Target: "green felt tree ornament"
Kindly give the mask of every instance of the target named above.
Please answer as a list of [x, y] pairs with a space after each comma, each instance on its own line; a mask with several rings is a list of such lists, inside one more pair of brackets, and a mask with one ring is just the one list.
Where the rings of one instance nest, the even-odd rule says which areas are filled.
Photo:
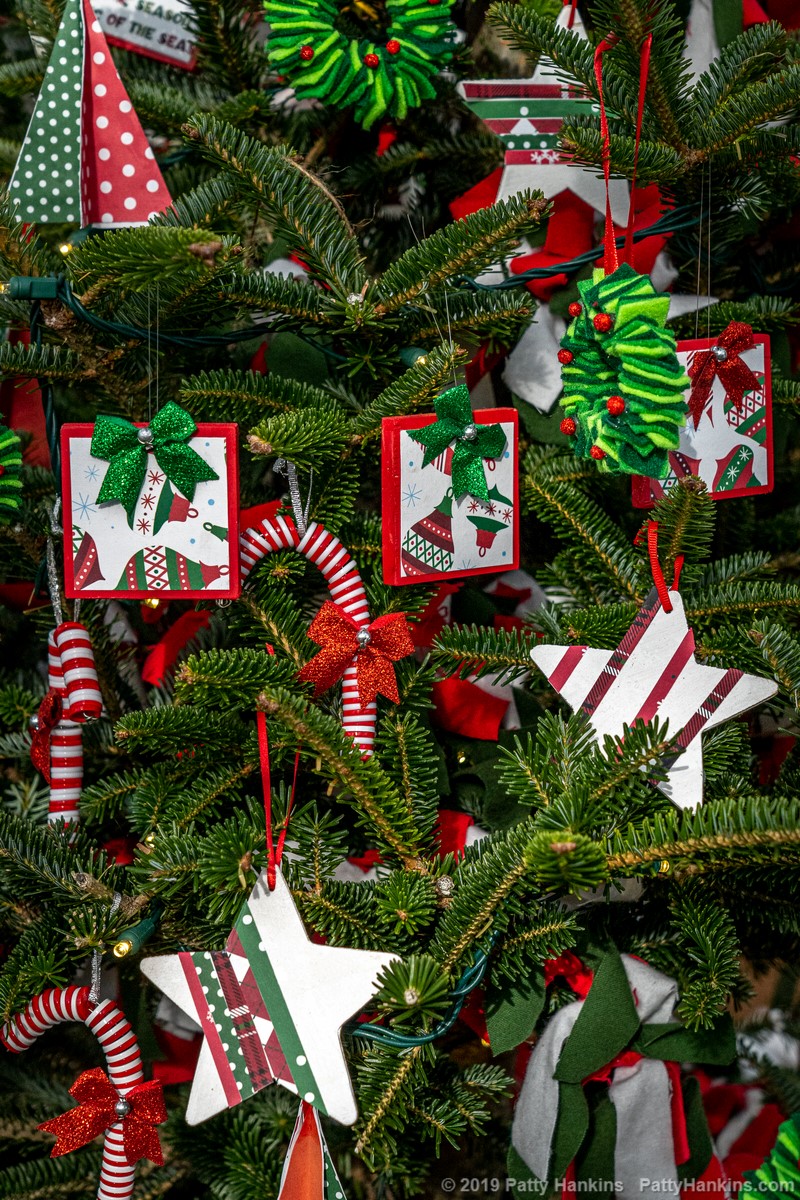
[[402, 121], [410, 110], [435, 96], [434, 77], [451, 58], [456, 30], [449, 16], [453, 0], [386, 0], [384, 22], [369, 3], [344, 3], [340, 0], [265, 0], [264, 6], [270, 29], [268, 49], [271, 64], [294, 88], [299, 99], [315, 99], [330, 107], [353, 106], [355, 119], [367, 129], [384, 113]]
[[680, 428], [685, 424], [687, 409], [685, 390], [690, 383], [677, 358], [675, 337], [665, 326], [670, 297], [655, 291], [650, 278], [639, 274], [625, 263], [608, 275], [598, 268], [591, 279], [578, 283], [581, 301], [570, 306], [572, 320], [561, 343], [559, 354], [564, 392], [561, 402], [565, 415], [560, 429], [571, 438], [576, 457], [595, 459], [600, 470], [611, 473], [632, 473], [661, 479], [669, 472], [668, 453], [678, 448]]
[[794, 1195], [800, 1190], [800, 1113], [796, 1113], [780, 1126], [776, 1143], [765, 1162], [757, 1170], [745, 1172], [745, 1183], [740, 1193], [743, 1198], [766, 1195]]

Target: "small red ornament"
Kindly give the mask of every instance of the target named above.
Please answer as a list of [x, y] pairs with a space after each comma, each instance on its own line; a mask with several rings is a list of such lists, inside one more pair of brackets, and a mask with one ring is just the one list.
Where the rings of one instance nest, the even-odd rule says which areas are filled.
[[378, 55], [373, 53], [369, 53], [364, 56], [363, 61], [366, 66], [373, 69], [377, 68], [381, 64]]
[[607, 399], [606, 404], [608, 411], [612, 416], [620, 416], [625, 410], [625, 403], [622, 397], [617, 395], [613, 395]]
[[599, 332], [604, 333], [609, 331], [613, 324], [613, 317], [606, 313], [598, 313], [593, 319], [594, 328]]
[[386, 49], [389, 54], [394, 55], [398, 54], [401, 48], [400, 42], [396, 39], [391, 39], [386, 44]]
[[308, 45], [303, 45], [300, 50], [300, 58], [304, 61], [310, 61], [314, 56], [315, 52], [312, 46]]
[[560, 430], [564, 435], [571, 436], [575, 434], [577, 427], [576, 423], [572, 417], [564, 417], [560, 424]]
[[568, 308], [569, 316], [576, 317], [580, 315], [582, 311], [582, 304], [579, 302], [573, 302], [569, 304]]
[[597, 461], [602, 460], [606, 456], [604, 452], [599, 446], [595, 445], [591, 447], [590, 456]]
[[574, 357], [573, 353], [567, 349], [559, 349], [557, 356], [559, 362], [564, 365], [568, 365], [573, 361]]

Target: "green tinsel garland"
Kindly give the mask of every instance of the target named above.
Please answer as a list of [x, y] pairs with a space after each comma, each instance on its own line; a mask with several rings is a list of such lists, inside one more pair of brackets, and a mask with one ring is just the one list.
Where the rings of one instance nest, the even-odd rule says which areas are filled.
[[17, 513], [21, 505], [21, 493], [22, 483], [21, 479], [22, 463], [21, 445], [17, 436], [5, 426], [0, 425], [0, 524], [7, 524]]
[[685, 390], [690, 383], [677, 358], [675, 337], [665, 327], [670, 297], [656, 292], [650, 280], [625, 263], [608, 276], [596, 269], [592, 279], [578, 283], [582, 303], [569, 306], [573, 319], [561, 343], [564, 418], [560, 428], [572, 438], [576, 456], [595, 459], [602, 471], [662, 478], [669, 473], [668, 452], [679, 448], [679, 429], [685, 424], [687, 409]]
[[[269, 29], [268, 52], [271, 64], [294, 87], [298, 99], [314, 98], [328, 106], [353, 106], [355, 119], [367, 129], [385, 113], [402, 121], [409, 109], [436, 95], [432, 81], [440, 67], [451, 58], [456, 30], [449, 16], [453, 0], [384, 0], [388, 23], [384, 37], [378, 40], [348, 38], [339, 26], [342, 9], [357, 10], [359, 3], [333, 0], [263, 0]], [[372, 5], [361, 0], [361, 6], [373, 17]]]
[[771, 1196], [800, 1196], [800, 1113], [796, 1113], [780, 1126], [776, 1143], [765, 1162], [757, 1170], [745, 1172], [745, 1184], [739, 1193], [740, 1197]]

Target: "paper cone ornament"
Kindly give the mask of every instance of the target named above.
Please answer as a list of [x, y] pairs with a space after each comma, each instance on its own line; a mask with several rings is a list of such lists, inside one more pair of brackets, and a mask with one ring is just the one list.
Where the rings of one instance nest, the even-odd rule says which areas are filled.
[[74, 223], [107, 227], [141, 225], [172, 202], [132, 104], [113, 63], [106, 39], [88, 0], [67, 0], [43, 83], [10, 184], [10, 193], [20, 219], [35, 224]]
[[344, 1200], [344, 1192], [329, 1153], [316, 1110], [306, 1102], [302, 1101], [284, 1164], [278, 1196], [278, 1200]]

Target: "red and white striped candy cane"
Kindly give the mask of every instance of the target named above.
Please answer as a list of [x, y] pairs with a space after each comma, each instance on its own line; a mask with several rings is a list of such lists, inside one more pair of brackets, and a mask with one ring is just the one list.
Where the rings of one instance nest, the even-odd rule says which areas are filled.
[[[144, 1079], [140, 1051], [134, 1034], [122, 1011], [110, 1000], [103, 1001], [91, 1008], [88, 987], [71, 986], [48, 990], [30, 1000], [24, 1011], [16, 1016], [0, 1030], [0, 1041], [10, 1052], [19, 1053], [25, 1050], [43, 1033], [61, 1022], [78, 1021], [84, 1023], [97, 1038], [105, 1054], [108, 1078], [122, 1099]], [[125, 1159], [123, 1126], [121, 1121], [106, 1129], [97, 1200], [128, 1200], [134, 1188], [135, 1168]]]
[[61, 657], [56, 640], [58, 630], [50, 632], [48, 640], [48, 681], [50, 689], [60, 695], [65, 713], [50, 732], [50, 798], [48, 816], [50, 822], [61, 820], [76, 823], [79, 819], [78, 804], [82, 793], [83, 771], [82, 732], [80, 724], [67, 717], [69, 702], [66, 691]]
[[79, 723], [100, 717], [102, 710], [102, 700], [90, 637], [85, 627], [77, 622], [62, 622], [54, 632], [55, 647], [60, 659], [65, 695], [65, 713], [70, 719]]
[[[246, 579], [255, 564], [267, 555], [281, 549], [292, 549], [303, 555], [318, 567], [328, 584], [331, 600], [353, 619], [359, 628], [370, 625], [370, 616], [364, 586], [352, 557], [339, 540], [315, 521], [310, 524], [302, 537], [291, 518], [279, 516], [272, 520], [265, 518], [256, 527], [245, 530], [240, 537], [240, 568], [242, 581]], [[364, 707], [359, 704], [355, 660], [346, 669], [343, 676], [343, 729], [367, 755], [371, 754], [374, 743], [377, 706], [374, 701]]]

